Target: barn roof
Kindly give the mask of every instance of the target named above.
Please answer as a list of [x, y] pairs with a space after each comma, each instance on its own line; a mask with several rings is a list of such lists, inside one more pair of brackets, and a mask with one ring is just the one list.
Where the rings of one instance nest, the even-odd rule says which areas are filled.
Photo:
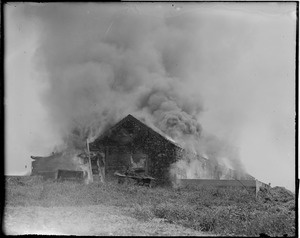
[[57, 153], [53, 152], [51, 155], [45, 156], [30, 156], [32, 160], [33, 160], [37, 161], [46, 159], [48, 160], [52, 159], [65, 158], [71, 158], [75, 155], [79, 156], [84, 156], [84, 151], [80, 150], [71, 150], [73, 151], [56, 152]]
[[31, 159], [35, 160], [39, 160], [47, 158], [50, 159], [58, 157], [61, 157], [62, 153], [52, 153], [51, 155], [47, 156], [31, 156], [30, 155]]
[[130, 114], [129, 114], [113, 126], [107, 130], [96, 139], [93, 143], [98, 141], [101, 140], [107, 136], [108, 136], [119, 129], [120, 127], [121, 126], [128, 121], [132, 121], [136, 124], [142, 128], [146, 130], [150, 133], [155, 136], [160, 137], [170, 143], [179, 148], [182, 148], [182, 146], [181, 146], [168, 136], [162, 132], [157, 129], [158, 130], [156, 130], [148, 125], [147, 125], [141, 121]]

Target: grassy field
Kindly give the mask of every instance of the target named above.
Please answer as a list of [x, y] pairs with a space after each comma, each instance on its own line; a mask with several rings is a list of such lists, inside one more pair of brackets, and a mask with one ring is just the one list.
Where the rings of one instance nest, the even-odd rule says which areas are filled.
[[271, 236], [295, 236], [295, 195], [282, 188], [277, 187], [266, 190], [260, 191], [257, 198], [243, 189], [236, 189], [206, 188], [192, 189], [186, 188], [176, 189], [159, 187], [151, 188], [129, 184], [118, 184], [113, 182], [109, 182], [105, 184], [95, 183], [88, 185], [72, 182], [58, 182], [43, 181], [37, 177], [25, 177], [23, 178], [12, 178], [6, 181], [6, 207], [32, 206], [51, 207], [74, 207], [93, 206], [95, 205], [120, 207], [125, 211], [127, 215], [146, 222], [156, 219], [164, 220], [164, 222], [179, 225], [199, 231], [209, 232], [217, 235], [252, 236], [258, 236], [262, 233]]

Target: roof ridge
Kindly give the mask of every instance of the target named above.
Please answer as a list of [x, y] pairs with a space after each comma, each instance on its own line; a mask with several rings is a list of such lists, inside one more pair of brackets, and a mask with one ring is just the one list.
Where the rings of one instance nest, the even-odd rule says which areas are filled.
[[182, 148], [182, 146], [178, 144], [177, 143], [172, 141], [168, 138], [155, 130], [145, 123], [135, 117], [131, 114], [128, 114], [127, 116], [122, 119], [114, 125], [108, 129], [93, 142], [90, 143], [93, 143], [99, 139], [103, 139], [107, 134], [111, 132], [116, 128], [124, 123], [129, 120], [132, 119], [136, 122], [141, 126], [147, 129], [153, 133], [161, 137], [166, 140], [170, 143], [180, 148]]
[[174, 142], [168, 138], [167, 139], [167, 135], [163, 135], [162, 133], [164, 132], [161, 132], [161, 133], [153, 129], [153, 128], [146, 124], [141, 121], [135, 117], [130, 114], [126, 117], [130, 116], [143, 126], [146, 127], [148, 128], [146, 129], [151, 129], [149, 130], [155, 133], [161, 137], [165, 139], [176, 146], [181, 148], [181, 146], [175, 142]]

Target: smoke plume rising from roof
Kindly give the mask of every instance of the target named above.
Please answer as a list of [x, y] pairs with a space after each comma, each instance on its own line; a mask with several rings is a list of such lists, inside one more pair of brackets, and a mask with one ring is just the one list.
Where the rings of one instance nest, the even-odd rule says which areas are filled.
[[202, 108], [201, 100], [197, 89], [193, 92], [187, 90], [190, 78], [175, 74], [183, 67], [181, 63], [186, 54], [190, 54], [192, 49], [188, 47], [188, 39], [185, 35], [185, 27], [166, 18], [166, 11], [157, 11], [158, 9], [141, 6], [138, 12], [134, 12], [131, 7], [117, 6], [113, 4], [107, 5], [79, 5], [69, 6], [61, 3], [59, 7], [53, 5], [38, 6], [39, 11], [32, 11], [30, 15], [36, 17], [41, 30], [40, 39], [40, 45], [36, 54], [42, 72], [46, 74], [48, 88], [43, 97], [44, 103], [57, 130], [62, 132], [63, 137], [77, 147], [86, 137], [95, 138], [102, 130], [116, 122], [129, 113], [135, 114], [149, 118], [156, 126], [175, 139], [180, 139], [182, 135], [193, 135], [200, 137], [201, 127], [197, 120]]
[[[168, 4], [147, 5], [137, 4], [120, 5], [110, 4], [39, 4], [23, 6], [22, 13], [38, 26], [39, 37], [35, 60], [42, 80], [48, 84], [42, 97], [54, 130], [60, 133], [62, 138], [76, 147], [83, 147], [85, 137], [93, 139], [102, 131], [129, 113], [145, 118], [185, 146], [195, 151], [199, 150], [208, 156], [223, 156], [233, 153], [232, 158], [238, 158], [238, 152], [221, 145], [225, 140], [208, 138], [199, 122], [206, 112], [206, 98], [214, 98], [209, 106], [214, 108], [214, 117], [209, 116], [213, 126], [220, 125], [215, 131], [230, 130], [240, 130], [248, 117], [263, 113], [255, 105], [260, 104], [265, 106], [266, 112], [273, 104], [266, 103], [260, 95], [270, 95], [264, 85], [251, 74], [266, 75], [272, 80], [266, 69], [278, 69], [268, 58], [268, 47], [275, 53], [267, 37], [260, 40], [268, 42], [268, 46], [262, 50], [258, 48], [257, 54], [248, 54], [254, 50], [253, 42], [257, 42], [256, 33], [261, 33], [260, 25], [269, 21], [260, 22], [263, 17], [253, 20], [242, 18], [237, 14], [230, 13], [230, 17], [223, 17], [224, 12], [218, 10], [209, 16], [203, 11], [191, 11], [192, 7], [183, 6], [190, 11], [184, 13]], [[245, 65], [255, 65], [259, 58], [264, 58], [264, 66], [246, 68]], [[273, 74], [284, 76], [286, 66], [280, 62], [280, 72]], [[286, 90], [273, 91], [275, 96]], [[255, 95], [248, 96], [247, 91], [254, 91]], [[273, 38], [282, 39], [274, 32]], [[287, 45], [281, 40], [279, 46]], [[286, 87], [278, 84], [275, 88]], [[232, 93], [234, 89], [238, 89], [238, 93]], [[279, 51], [285, 48], [276, 46]], [[277, 118], [281, 115], [279, 110]], [[247, 107], [245, 111], [240, 110]]]

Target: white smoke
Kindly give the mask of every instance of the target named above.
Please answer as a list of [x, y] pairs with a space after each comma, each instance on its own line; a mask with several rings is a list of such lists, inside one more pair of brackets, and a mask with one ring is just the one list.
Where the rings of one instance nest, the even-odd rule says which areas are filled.
[[[207, 154], [209, 159], [216, 160], [220, 157], [227, 157], [235, 169], [242, 169], [237, 152], [227, 143], [218, 139], [214, 136], [201, 135], [202, 129], [199, 120], [203, 111], [203, 100], [201, 96], [201, 88], [194, 86], [196, 81], [205, 80], [200, 78], [195, 81], [195, 76], [198, 72], [192, 66], [202, 58], [198, 35], [194, 36], [193, 32], [201, 25], [201, 16], [196, 13], [184, 14], [179, 14], [179, 8], [170, 8], [168, 4], [154, 4], [150, 6], [146, 4], [50, 4], [29, 6], [24, 5], [23, 13], [32, 18], [37, 22], [40, 32], [39, 46], [36, 52], [36, 61], [41, 77], [48, 82], [48, 87], [42, 98], [44, 104], [48, 111], [54, 130], [58, 131], [65, 143], [59, 150], [70, 147], [81, 148], [85, 147], [86, 138], [95, 139], [103, 130], [117, 122], [129, 113], [143, 118], [158, 128], [187, 149], [197, 154]], [[179, 162], [180, 167], [195, 168], [195, 172], [187, 169], [188, 176], [193, 177], [203, 174], [199, 161], [195, 160], [188, 163], [184, 161]]]

